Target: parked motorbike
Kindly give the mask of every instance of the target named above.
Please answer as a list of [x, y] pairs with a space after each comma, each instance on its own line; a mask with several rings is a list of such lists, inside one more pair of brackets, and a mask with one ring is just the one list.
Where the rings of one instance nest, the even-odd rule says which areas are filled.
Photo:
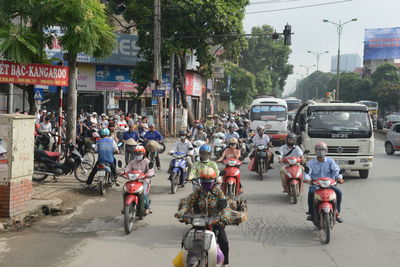
[[217, 159], [221, 157], [223, 152], [226, 147], [226, 145], [224, 141], [224, 136], [226, 136], [222, 133], [216, 133], [214, 136], [214, 155]]
[[169, 167], [170, 173], [169, 179], [171, 183], [171, 194], [175, 194], [179, 185], [184, 186], [184, 182], [187, 177], [188, 173], [187, 172], [187, 163], [185, 159], [186, 155], [186, 153], [181, 152], [177, 152], [172, 154], [174, 158], [171, 162]]
[[[285, 171], [286, 187], [286, 191], [288, 194], [293, 204], [297, 204], [298, 198], [302, 189], [303, 185], [303, 170], [301, 166], [302, 161], [302, 157], [286, 157], [282, 159], [282, 163], [286, 164]], [[275, 154], [280, 155], [279, 151], [276, 151]]]
[[[184, 250], [183, 253], [183, 266], [186, 267], [216, 267], [223, 263], [224, 258], [222, 252], [219, 248], [216, 235], [213, 231], [213, 225], [220, 223], [220, 217], [210, 217], [203, 215], [195, 214], [197, 215], [185, 215], [184, 220], [186, 224], [191, 224], [192, 228], [184, 235], [182, 242]], [[219, 200], [217, 204], [219, 210], [224, 209], [227, 205], [227, 200]]]
[[239, 167], [241, 166], [242, 162], [239, 160], [232, 158], [231, 159], [227, 159], [223, 162], [226, 166], [224, 170], [219, 174], [223, 176], [223, 178], [222, 189], [225, 195], [229, 197], [232, 197], [240, 194], [240, 171]]
[[67, 147], [68, 150], [67, 155], [63, 163], [58, 162], [60, 157], [61, 157], [61, 153], [57, 152], [38, 150], [34, 150], [34, 171], [32, 179], [38, 182], [45, 180], [49, 176], [53, 176], [55, 180], [57, 176], [70, 174], [74, 173], [75, 178], [82, 183], [86, 182], [91, 169], [91, 164], [83, 158], [81, 154], [77, 151], [76, 147], [72, 144], [68, 144]]
[[269, 165], [267, 152], [269, 151], [269, 147], [268, 146], [260, 145], [256, 147], [256, 153], [255, 153], [257, 165], [257, 172], [259, 175], [260, 180], [263, 180], [265, 174], [267, 173]]
[[201, 146], [205, 144], [205, 141], [199, 140], [197, 140], [193, 142], [193, 162], [200, 161], [200, 155], [199, 151]]
[[[322, 239], [327, 245], [330, 241], [330, 232], [336, 222], [336, 216], [337, 212], [336, 207], [336, 194], [332, 187], [336, 185], [337, 181], [334, 179], [324, 177], [312, 181], [313, 184], [319, 187], [314, 194], [314, 217], [313, 224], [320, 230], [322, 230]], [[340, 173], [345, 172], [342, 169]]]
[[[146, 174], [136, 170], [128, 173], [125, 173], [124, 177], [128, 180], [123, 187], [124, 205], [124, 227], [126, 234], [130, 234], [132, 232], [133, 226], [137, 218], [142, 219], [144, 215], [145, 200], [144, 199], [144, 189], [143, 182], [144, 184], [144, 179], [149, 178]], [[147, 194], [150, 190], [150, 183], [147, 189]], [[120, 165], [120, 162], [117, 163]]]

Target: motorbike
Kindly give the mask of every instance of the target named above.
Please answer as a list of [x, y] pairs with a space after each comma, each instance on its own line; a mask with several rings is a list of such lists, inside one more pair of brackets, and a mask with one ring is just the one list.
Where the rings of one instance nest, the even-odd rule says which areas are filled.
[[193, 142], [193, 163], [197, 161], [200, 161], [200, 155], [199, 151], [201, 146], [205, 144], [205, 141], [199, 140], [197, 140]]
[[219, 174], [223, 176], [222, 190], [227, 197], [231, 197], [239, 195], [240, 191], [240, 170], [239, 168], [242, 163], [241, 161], [233, 158], [230, 159], [227, 159], [222, 162], [226, 165], [226, 166], [224, 170]]
[[226, 145], [224, 141], [224, 136], [226, 136], [222, 133], [216, 133], [214, 136], [214, 155], [217, 159], [221, 157], [223, 152], [226, 147]]
[[187, 177], [188, 173], [187, 172], [187, 163], [185, 159], [186, 155], [186, 153], [180, 152], [176, 152], [171, 155], [175, 158], [171, 161], [169, 171], [170, 169], [170, 174], [169, 179], [171, 183], [171, 194], [175, 194], [179, 185], [184, 186], [184, 182]]
[[[196, 214], [194, 215], [185, 215], [184, 220], [186, 224], [191, 224], [192, 228], [184, 235], [182, 242], [184, 250], [183, 251], [183, 267], [216, 267], [223, 263], [224, 257], [221, 250], [219, 248], [217, 239], [212, 227], [220, 222], [220, 217], [210, 217], [203, 215]], [[217, 204], [219, 210], [221, 210], [227, 206], [227, 200], [219, 200]]]
[[[334, 179], [323, 177], [311, 182], [320, 188], [315, 191], [314, 198], [314, 215], [313, 224], [320, 230], [322, 230], [322, 239], [327, 245], [330, 241], [330, 232], [333, 228], [336, 222], [336, 216], [337, 212], [336, 207], [336, 194], [332, 187], [336, 185], [337, 181]], [[345, 172], [341, 169], [341, 173]]]
[[259, 179], [262, 180], [263, 180], [265, 174], [267, 173], [269, 165], [267, 152], [269, 151], [269, 147], [267, 146], [262, 145], [258, 145], [255, 153], [257, 164], [257, 172], [259, 175]]
[[[297, 204], [299, 196], [303, 186], [303, 171], [301, 167], [302, 158], [300, 157], [286, 157], [282, 159], [282, 163], [286, 164], [285, 171], [286, 187], [286, 191], [288, 194], [293, 204]], [[275, 154], [280, 155], [279, 151], [276, 151]]]
[[91, 169], [91, 164], [83, 158], [76, 148], [73, 144], [68, 144], [66, 148], [68, 150], [67, 155], [63, 163], [60, 163], [59, 160], [62, 154], [58, 152], [39, 150], [34, 150], [34, 170], [32, 178], [35, 182], [40, 182], [44, 180], [49, 176], [53, 176], [55, 180], [57, 176], [66, 175], [74, 173], [75, 178], [82, 183], [86, 182]]
[[97, 162], [95, 166], [93, 167], [97, 169], [96, 175], [97, 179], [97, 187], [99, 191], [100, 195], [105, 195], [107, 191], [108, 190], [113, 186], [115, 182], [115, 178], [112, 172], [111, 165], [108, 163], [103, 163]]
[[[146, 174], [136, 170], [131, 172], [126, 173], [124, 177], [129, 180], [123, 185], [124, 207], [123, 211], [124, 215], [124, 227], [126, 234], [130, 234], [133, 230], [133, 226], [137, 218], [141, 220], [144, 216], [145, 201], [143, 192], [144, 188], [143, 183], [145, 182], [144, 179], [149, 178]], [[150, 190], [150, 183], [149, 185], [147, 194], [148, 194]], [[118, 162], [119, 166], [121, 164]]]

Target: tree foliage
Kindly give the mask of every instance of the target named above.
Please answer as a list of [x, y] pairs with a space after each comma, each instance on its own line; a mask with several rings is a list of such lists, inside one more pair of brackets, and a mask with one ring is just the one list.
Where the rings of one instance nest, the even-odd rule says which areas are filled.
[[293, 95], [303, 100], [304, 101], [308, 99], [319, 98], [324, 97], [326, 91], [332, 92], [332, 87], [330, 86], [330, 82], [335, 76], [330, 73], [326, 73], [318, 71], [315, 71], [307, 77], [299, 82]]
[[[249, 39], [247, 48], [243, 50], [241, 60], [240, 58], [239, 66], [247, 70], [256, 76], [256, 86], [258, 94], [269, 94], [271, 93], [281, 95], [288, 75], [292, 73], [293, 66], [287, 63], [291, 52], [291, 49], [283, 44], [283, 39], [281, 36], [278, 40], [274, 40], [269, 36], [263, 35], [261, 36], [254, 36]], [[253, 34], [268, 33], [272, 34], [275, 30], [270, 26], [264, 25], [261, 27], [255, 27], [251, 30]]]
[[228, 62], [225, 66], [225, 88], [229, 87], [228, 86], [228, 77], [231, 77], [230, 86], [231, 99], [236, 107], [241, 107], [251, 103], [253, 99], [254, 95], [256, 95], [255, 83], [256, 77], [252, 74], [236, 65]]

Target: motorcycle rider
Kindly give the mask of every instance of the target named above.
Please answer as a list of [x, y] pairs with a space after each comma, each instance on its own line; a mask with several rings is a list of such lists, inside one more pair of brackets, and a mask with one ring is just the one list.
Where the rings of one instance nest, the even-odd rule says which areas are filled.
[[135, 131], [135, 127], [136, 128], [134, 124], [130, 124], [129, 126], [129, 130], [123, 133], [123, 141], [125, 144], [125, 163], [126, 165], [133, 159], [134, 155], [134, 149], [139, 139], [139, 135], [137, 131]]
[[222, 154], [222, 155], [217, 161], [217, 162], [221, 162], [226, 159], [234, 158], [239, 160], [239, 159], [241, 155], [240, 149], [238, 147], [238, 141], [236, 138], [232, 138], [229, 140], [229, 144], [228, 146]]
[[[96, 142], [95, 150], [98, 154], [98, 159], [95, 166], [99, 163], [106, 163], [110, 165], [111, 170], [114, 180], [116, 186], [119, 186], [119, 183], [117, 181], [116, 168], [114, 155], [120, 152], [115, 142], [109, 137], [110, 133], [109, 129], [105, 128], [100, 131], [100, 135], [101, 139]], [[94, 167], [88, 177], [86, 184], [90, 186], [97, 171], [97, 168]]]
[[216, 133], [224, 133], [225, 135], [226, 131], [225, 128], [223, 126], [223, 122], [219, 121], [217, 124], [217, 127], [214, 132], [214, 136]]
[[[195, 191], [188, 196], [188, 200], [181, 210], [175, 213], [175, 217], [180, 220], [193, 209], [196, 214], [206, 214], [211, 217], [221, 215], [221, 224], [213, 225], [213, 231], [217, 233], [218, 244], [225, 257], [223, 266], [227, 267], [229, 263], [229, 245], [224, 226], [230, 223], [230, 212], [228, 208], [225, 208], [221, 211], [217, 209], [217, 202], [221, 199], [225, 199], [225, 196], [220, 188], [216, 187], [216, 179], [218, 176], [218, 168], [215, 169], [216, 164], [211, 162], [207, 160], [206, 164], [201, 162], [196, 162], [195, 166], [199, 167], [203, 165], [201, 168], [195, 168], [191, 171], [196, 174], [196, 177], [200, 177], [201, 181], [201, 189]], [[202, 152], [205, 153], [204, 156], [211, 153], [211, 149], [208, 145], [204, 145]], [[215, 164], [215, 167], [209, 166], [207, 165], [208, 163], [213, 163]]]
[[[156, 130], [155, 124], [150, 124], [149, 127], [149, 131], [146, 132], [143, 137], [144, 138], [146, 142], [150, 140], [155, 140], [153, 141], [161, 142], [163, 139], [162, 135]], [[157, 169], [161, 169], [160, 161], [158, 153], [156, 151], [155, 157]], [[148, 158], [149, 155], [147, 155]], [[150, 153], [146, 153], [148, 154]]]
[[[289, 133], [286, 138], [286, 144], [280, 147], [279, 150], [280, 154], [278, 157], [278, 162], [282, 162], [283, 158], [290, 157], [303, 157], [303, 153], [301, 149], [301, 148], [296, 145], [296, 135], [292, 133]], [[285, 177], [286, 173], [285, 168], [286, 170], [286, 166], [283, 164], [280, 170], [281, 180], [282, 180], [283, 192], [287, 194], [286, 185], [286, 181]], [[300, 166], [302, 169], [304, 173], [304, 166]]]
[[224, 139], [227, 144], [232, 138], [240, 139], [239, 138], [239, 134], [235, 131], [236, 129], [234, 125], [229, 125], [228, 127], [228, 131], [225, 135]]
[[199, 127], [200, 121], [198, 120], [194, 120], [193, 123], [193, 127], [190, 128], [189, 133], [188, 133], [190, 138], [191, 138], [195, 135], [196, 135], [198, 130], [197, 129], [198, 125]]
[[188, 177], [189, 182], [195, 178], [199, 177], [200, 171], [205, 167], [209, 167], [213, 168], [216, 172], [218, 177], [219, 171], [218, 167], [216, 163], [212, 161], [210, 161], [212, 149], [211, 148], [208, 144], [205, 144], [200, 147], [199, 151], [200, 161], [195, 162]]
[[226, 125], [229, 130], [230, 125], [231, 126], [233, 126], [235, 131], [237, 131], [239, 128], [235, 121], [235, 119], [232, 115], [227, 123], [227, 125]]
[[194, 141], [200, 140], [206, 142], [204, 143], [208, 143], [209, 141], [209, 140], [206, 133], [205, 134], [203, 125], [199, 124], [197, 127], [197, 131], [195, 135], [193, 135], [191, 140], [193, 144]]
[[[250, 156], [250, 158], [253, 158], [254, 157], [257, 150], [257, 146], [261, 146], [272, 147], [272, 144], [268, 135], [266, 134], [264, 134], [264, 128], [260, 126], [258, 126], [257, 129], [257, 134], [253, 137], [252, 141], [255, 148]], [[269, 150], [267, 150], [268, 163], [273, 163], [273, 155], [271, 151]], [[268, 169], [274, 169], [269, 165], [271, 164], [268, 164]]]
[[188, 140], [187, 139], [187, 135], [185, 130], [180, 130], [179, 132], [179, 136], [180, 140], [177, 140], [169, 153], [171, 155], [177, 152], [181, 152], [186, 154], [185, 160], [186, 160], [188, 168], [187, 173], [190, 173], [193, 164], [191, 158], [191, 157], [193, 153], [193, 147], [190, 141]]
[[252, 131], [249, 125], [249, 120], [245, 119], [244, 119], [242, 123], [243, 123], [241, 127], [239, 128], [238, 133], [241, 139], [246, 139], [248, 138], [251, 131]]
[[[143, 187], [144, 187], [143, 191], [145, 204], [144, 207], [145, 211], [145, 215], [147, 215], [151, 213], [150, 204], [151, 204], [149, 200], [147, 190], [148, 192], [148, 187], [150, 183], [150, 177], [154, 175], [154, 169], [149, 159], [145, 158], [146, 151], [144, 147], [140, 145], [135, 147], [134, 152], [134, 159], [131, 161], [129, 163], [124, 169], [125, 173], [128, 173], [136, 170], [146, 174], [147, 178], [143, 180]], [[125, 194], [123, 198], [124, 200], [125, 198]]]
[[[308, 161], [307, 166], [309, 170], [305, 175], [304, 181], [307, 182], [323, 177], [328, 177], [337, 180], [337, 182], [341, 184], [344, 183], [343, 177], [340, 173], [340, 168], [335, 162], [332, 158], [326, 156], [328, 149], [327, 145], [323, 142], [320, 142], [315, 145], [315, 151], [317, 158], [312, 159]], [[307, 220], [313, 221], [314, 211], [314, 193], [319, 187], [315, 185], [310, 185], [308, 195], [308, 207], [309, 207]], [[335, 191], [337, 198], [337, 210], [336, 221], [342, 224], [343, 220], [339, 215], [341, 206], [342, 194], [341, 190], [335, 186], [331, 187]]]

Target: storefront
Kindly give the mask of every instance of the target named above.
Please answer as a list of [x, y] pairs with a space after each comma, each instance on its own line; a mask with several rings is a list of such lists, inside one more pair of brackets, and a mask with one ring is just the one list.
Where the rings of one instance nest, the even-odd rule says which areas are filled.
[[186, 83], [185, 87], [187, 96], [187, 100], [189, 107], [192, 111], [195, 119], [199, 119], [203, 116], [201, 116], [202, 112], [202, 95], [205, 91], [206, 85], [204, 77], [199, 74], [192, 71], [187, 71], [186, 74]]

